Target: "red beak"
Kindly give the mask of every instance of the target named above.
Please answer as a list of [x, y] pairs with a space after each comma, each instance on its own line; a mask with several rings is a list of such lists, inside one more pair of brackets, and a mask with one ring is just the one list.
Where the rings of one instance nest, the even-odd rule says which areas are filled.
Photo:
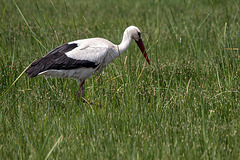
[[144, 56], [149, 65], [150, 65], [150, 62], [147, 55], [144, 45], [141, 39], [140, 39], [137, 41], [136, 42]]

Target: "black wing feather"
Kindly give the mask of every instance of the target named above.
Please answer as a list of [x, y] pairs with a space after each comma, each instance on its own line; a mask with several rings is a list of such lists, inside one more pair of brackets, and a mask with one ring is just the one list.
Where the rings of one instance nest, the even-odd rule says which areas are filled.
[[26, 70], [27, 75], [30, 77], [34, 77], [38, 75], [41, 72], [52, 69], [61, 70], [67, 70], [80, 68], [84, 67], [89, 68], [95, 68], [99, 65], [93, 62], [85, 60], [78, 60], [71, 58], [67, 57], [65, 53], [66, 53], [72, 50], [78, 46], [78, 45], [74, 43], [70, 44], [66, 43], [54, 49], [48, 53], [48, 54], [41, 58], [33, 62], [30, 67]]

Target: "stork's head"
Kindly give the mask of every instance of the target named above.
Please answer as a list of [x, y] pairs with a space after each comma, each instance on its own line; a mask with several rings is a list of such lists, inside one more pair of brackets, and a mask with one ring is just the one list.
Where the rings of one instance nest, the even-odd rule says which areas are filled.
[[141, 40], [141, 32], [137, 27], [133, 26], [130, 26], [127, 28], [129, 33], [130, 33], [132, 39], [136, 40], [134, 41], [139, 41], [140, 38]]
[[127, 30], [129, 34], [130, 36], [131, 34], [131, 38], [135, 40], [140, 49], [149, 65], [150, 65], [150, 62], [147, 55], [144, 45], [141, 38], [141, 32], [137, 27], [133, 26], [129, 26], [127, 29]]

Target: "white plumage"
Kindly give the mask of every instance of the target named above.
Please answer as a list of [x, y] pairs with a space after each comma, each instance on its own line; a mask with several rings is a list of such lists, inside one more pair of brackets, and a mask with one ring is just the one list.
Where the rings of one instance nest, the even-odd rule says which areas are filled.
[[141, 34], [139, 29], [134, 26], [129, 26], [124, 32], [122, 41], [118, 46], [109, 41], [105, 39], [101, 38], [94, 38], [78, 40], [64, 44], [58, 47], [51, 51], [46, 55], [38, 60], [34, 61], [31, 65], [26, 71], [27, 75], [30, 77], [34, 77], [40, 75], [47, 77], [66, 77], [73, 78], [77, 79], [80, 83], [80, 89], [78, 95], [78, 102], [82, 92], [83, 102], [85, 102], [83, 91], [83, 85], [86, 79], [96, 72], [99, 73], [111, 62], [125, 51], [126, 51], [130, 44], [132, 39], [134, 39], [138, 45], [148, 63], [150, 64], [146, 51], [141, 39]]

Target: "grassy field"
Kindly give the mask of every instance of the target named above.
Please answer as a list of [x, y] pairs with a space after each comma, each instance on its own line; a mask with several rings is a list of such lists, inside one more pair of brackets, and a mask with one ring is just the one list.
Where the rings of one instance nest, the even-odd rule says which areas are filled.
[[[71, 0], [43, 0], [39, 1], [25, 0], [0, 0], [0, 132], [0, 159], [240, 159], [240, 57], [238, 48], [240, 43], [240, 1], [234, 0], [225, 1], [221, 0], [187, 0], [153, 1], [141, 0], [136, 1], [122, 0], [77, 1]], [[116, 44], [120, 43], [124, 29], [130, 25], [138, 26], [142, 32], [142, 37], [150, 59], [151, 67], [147, 64], [136, 44], [132, 43], [129, 49], [106, 68], [101, 75], [95, 75], [85, 82], [86, 99], [97, 105], [76, 104], [76, 93], [79, 87], [75, 80], [69, 79], [46, 79], [39, 77], [30, 79], [24, 74], [17, 78], [31, 62], [39, 58], [58, 45], [74, 40], [92, 37], [102, 37], [108, 39]]]

